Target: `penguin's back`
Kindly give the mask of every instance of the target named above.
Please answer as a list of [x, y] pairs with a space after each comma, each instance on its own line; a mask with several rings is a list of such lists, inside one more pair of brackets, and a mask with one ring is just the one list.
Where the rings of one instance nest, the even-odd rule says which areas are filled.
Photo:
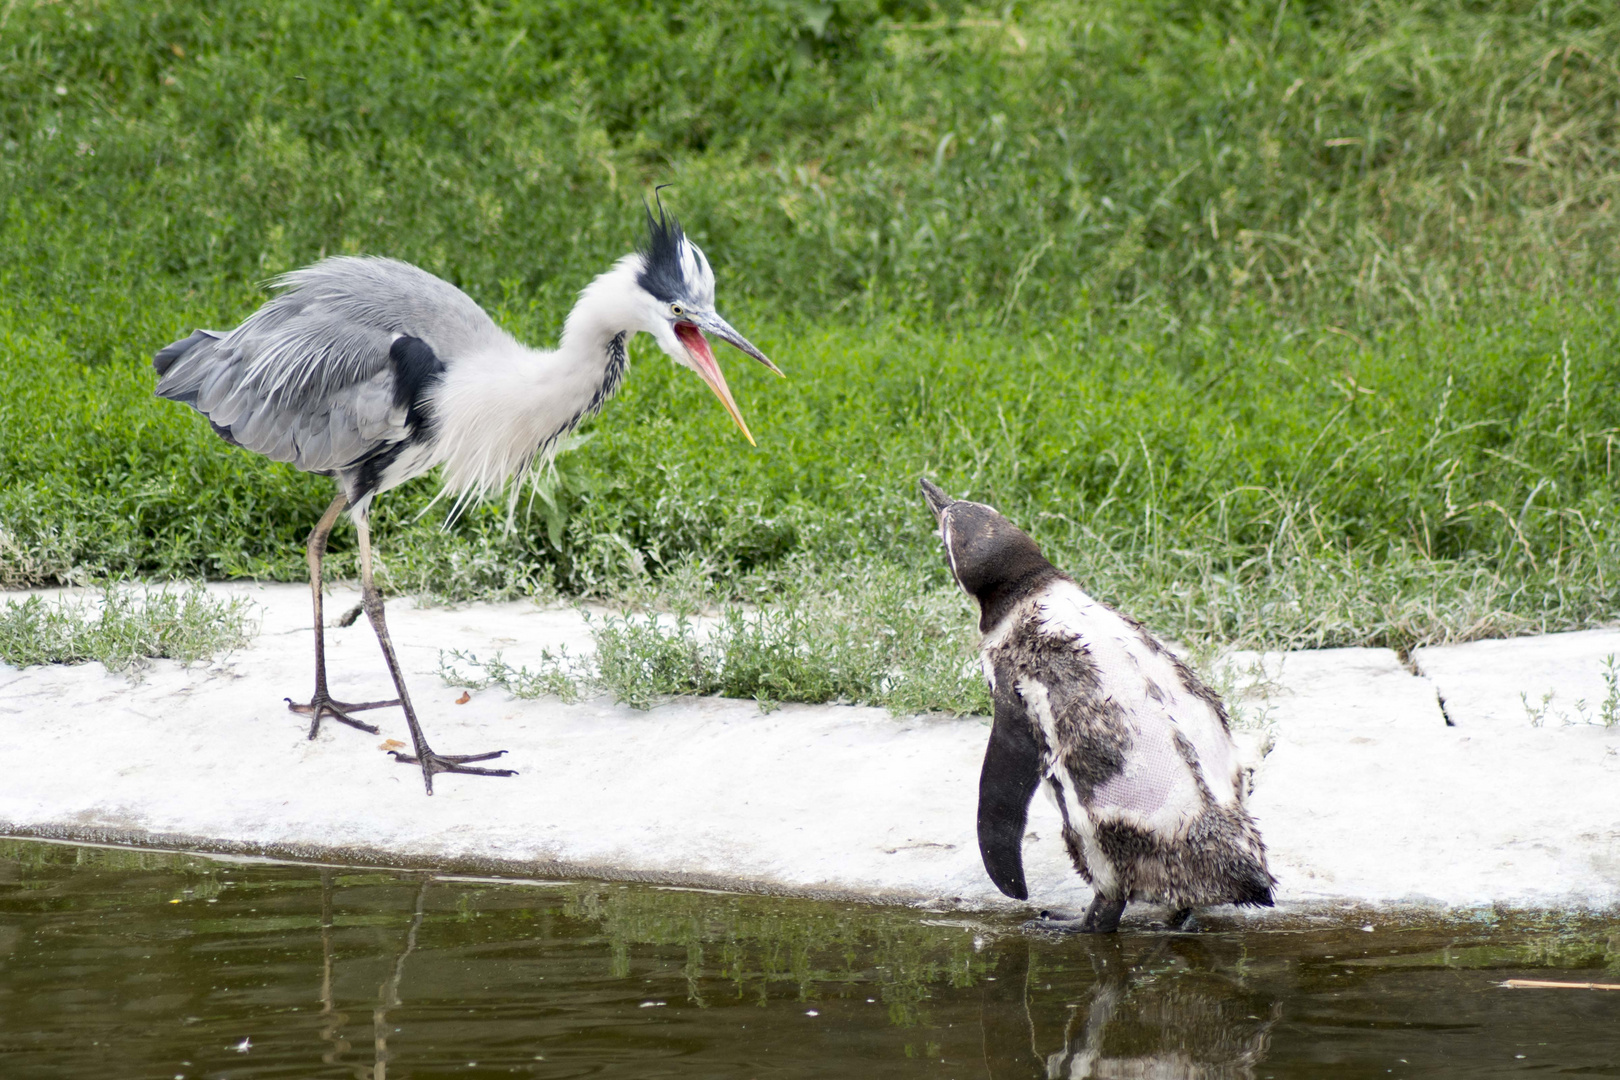
[[1139, 624], [1086, 594], [1073, 582], [1065, 578], [1046, 583], [1010, 613], [984, 640], [985, 673], [993, 684], [1007, 679], [1022, 701], [1045, 756], [1048, 787], [1064, 816], [1067, 842], [1078, 869], [1099, 888], [1142, 898], [1207, 903], [1259, 895], [1258, 884], [1270, 881], [1259, 836], [1242, 805], [1240, 767], [1220, 700], [1180, 661]]
[[[1119, 705], [1137, 737], [1136, 752], [1128, 756], [1128, 766], [1155, 788], [1168, 783], [1167, 774], [1179, 777], [1199, 774], [1216, 804], [1228, 805], [1238, 800], [1238, 764], [1224, 711], [1215, 695], [1177, 658], [1139, 624], [1086, 594], [1074, 582], [1064, 579], [1050, 585], [1036, 603], [1038, 631], [1070, 644], [1094, 665], [1103, 691]], [[1140, 805], [1144, 796], [1124, 779], [1104, 785], [1108, 796]], [[1192, 746], [1198, 764], [1192, 765], [1177, 744], [1179, 736]]]

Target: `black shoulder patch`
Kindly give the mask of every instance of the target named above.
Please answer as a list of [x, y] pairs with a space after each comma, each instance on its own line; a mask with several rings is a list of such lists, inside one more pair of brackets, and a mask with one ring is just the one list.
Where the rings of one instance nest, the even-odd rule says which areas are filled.
[[404, 450], [407, 442], [395, 442], [386, 444], [354, 465], [345, 468], [344, 473], [346, 477], [352, 476], [352, 489], [349, 493], [352, 505], [376, 492], [388, 467], [394, 463]]
[[408, 409], [406, 422], [412, 433], [412, 441], [419, 442], [430, 436], [434, 420], [427, 399], [428, 393], [444, 374], [445, 366], [428, 344], [419, 338], [404, 336], [394, 341], [390, 349], [390, 358], [394, 371], [394, 405]]
[[684, 295], [687, 291], [680, 255], [684, 234], [677, 220], [666, 213], [660, 204], [657, 218], [647, 207], [648, 242], [641, 252], [644, 260], [644, 266], [637, 279], [642, 288], [662, 302], [670, 303]]
[[977, 833], [982, 860], [994, 884], [1006, 895], [1023, 901], [1029, 897], [1022, 862], [1022, 845], [1029, 805], [1041, 778], [1041, 754], [1029, 716], [1015, 689], [998, 674], [993, 725], [981, 772], [977, 818]]
[[1103, 674], [1088, 652], [1078, 648], [1073, 641], [1056, 637], [1042, 629], [1033, 611], [1025, 613], [1007, 636], [999, 650], [1009, 671], [1003, 676], [998, 666], [998, 681], [1016, 687], [1023, 679], [1043, 687], [1055, 725], [1058, 744], [1050, 749], [1067, 767], [1076, 794], [1083, 806], [1090, 806], [1096, 788], [1123, 772], [1132, 740], [1122, 707], [1104, 682]]

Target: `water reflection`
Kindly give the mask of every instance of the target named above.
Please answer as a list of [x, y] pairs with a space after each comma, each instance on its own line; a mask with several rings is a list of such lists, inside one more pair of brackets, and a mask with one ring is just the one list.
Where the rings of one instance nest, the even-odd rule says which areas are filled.
[[[423, 874], [418, 884], [412, 916], [386, 977], [378, 987], [372, 1015], [372, 1059], [370, 1064], [350, 1064], [355, 1080], [387, 1080], [390, 1055], [388, 1044], [390, 1010], [402, 1006], [401, 989], [408, 959], [416, 949], [426, 910], [427, 894], [432, 878]], [[317, 1032], [325, 1046], [320, 1056], [324, 1064], [340, 1066], [353, 1047], [342, 1035], [342, 1029], [349, 1021], [348, 1014], [337, 1009], [333, 986], [334, 955], [333, 938], [333, 900], [335, 873], [332, 868], [324, 867], [319, 870], [321, 897], [320, 931], [322, 956], [320, 993], [322, 1025]]]
[[1206, 932], [1050, 940], [1022, 937], [1011, 919], [598, 883], [517, 884], [406, 873], [223, 863], [183, 855], [0, 841], [0, 1072], [6, 1079], [129, 1076], [388, 1080], [445, 1075], [802, 1078], [826, 1076], [971, 1078], [1435, 1076], [1548, 1068], [1620, 1075], [1620, 996], [1501, 991], [1501, 979], [1555, 968], [1620, 982], [1620, 921], [1602, 918], [1393, 924], [1368, 934], [1355, 927], [1206, 922]]
[[319, 1030], [319, 1037], [329, 1046], [321, 1055], [322, 1062], [334, 1066], [351, 1048], [351, 1044], [341, 1036], [342, 1027], [348, 1023], [348, 1015], [336, 1009], [333, 991], [333, 869], [322, 867], [319, 871], [321, 891], [321, 922], [322, 972], [320, 993], [322, 1025]]
[[[1095, 979], [1065, 1004], [1061, 1023], [1052, 1022], [1050, 1001], [1037, 1005], [1031, 974], [1044, 944], [1032, 941], [1002, 949], [993, 980], [986, 980], [981, 1011], [987, 1072], [995, 1080], [1042, 1078], [1182, 1078], [1186, 1080], [1252, 1080], [1269, 1047], [1271, 1031], [1283, 1012], [1277, 996], [1247, 988], [1224, 973], [1230, 969], [1201, 942], [1179, 936], [1149, 939], [1147, 944], [1122, 938], [1082, 939], [1073, 944], [1088, 960]], [[1177, 978], [1163, 978], [1164, 971], [1177, 971]]]

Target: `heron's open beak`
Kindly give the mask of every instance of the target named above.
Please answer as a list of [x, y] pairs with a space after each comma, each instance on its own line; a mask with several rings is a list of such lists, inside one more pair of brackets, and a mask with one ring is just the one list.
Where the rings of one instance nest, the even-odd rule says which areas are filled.
[[693, 319], [700, 329], [732, 345], [759, 362], [779, 377], [785, 377], [784, 373], [768, 358], [729, 324], [724, 318], [713, 312], [693, 313]]
[[694, 369], [721, 401], [751, 445], [756, 445], [733, 399], [721, 370], [703, 333], [706, 330], [757, 360], [779, 376], [783, 374], [768, 358], [716, 313], [694, 313], [691, 321], [679, 321], [674, 324], [674, 331], [692, 359]]

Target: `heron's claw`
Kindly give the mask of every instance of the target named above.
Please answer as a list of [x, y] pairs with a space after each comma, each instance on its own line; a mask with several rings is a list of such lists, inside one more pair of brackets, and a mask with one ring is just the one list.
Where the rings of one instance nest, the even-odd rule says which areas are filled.
[[310, 703], [301, 705], [289, 698], [285, 699], [292, 713], [313, 717], [307, 739], [316, 739], [323, 718], [328, 716], [339, 722], [371, 734], [381, 733], [379, 728], [355, 719], [348, 713], [400, 705], [399, 699], [381, 701], [354, 703], [340, 702], [332, 699], [323, 691], [318, 691]]
[[432, 777], [439, 773], [453, 773], [502, 777], [519, 775], [515, 770], [472, 767], [466, 763], [493, 759], [506, 754], [506, 750], [468, 755], [443, 755], [427, 750], [421, 757], [405, 754], [398, 751], [389, 751], [398, 763], [421, 765], [428, 794], [432, 794]]

